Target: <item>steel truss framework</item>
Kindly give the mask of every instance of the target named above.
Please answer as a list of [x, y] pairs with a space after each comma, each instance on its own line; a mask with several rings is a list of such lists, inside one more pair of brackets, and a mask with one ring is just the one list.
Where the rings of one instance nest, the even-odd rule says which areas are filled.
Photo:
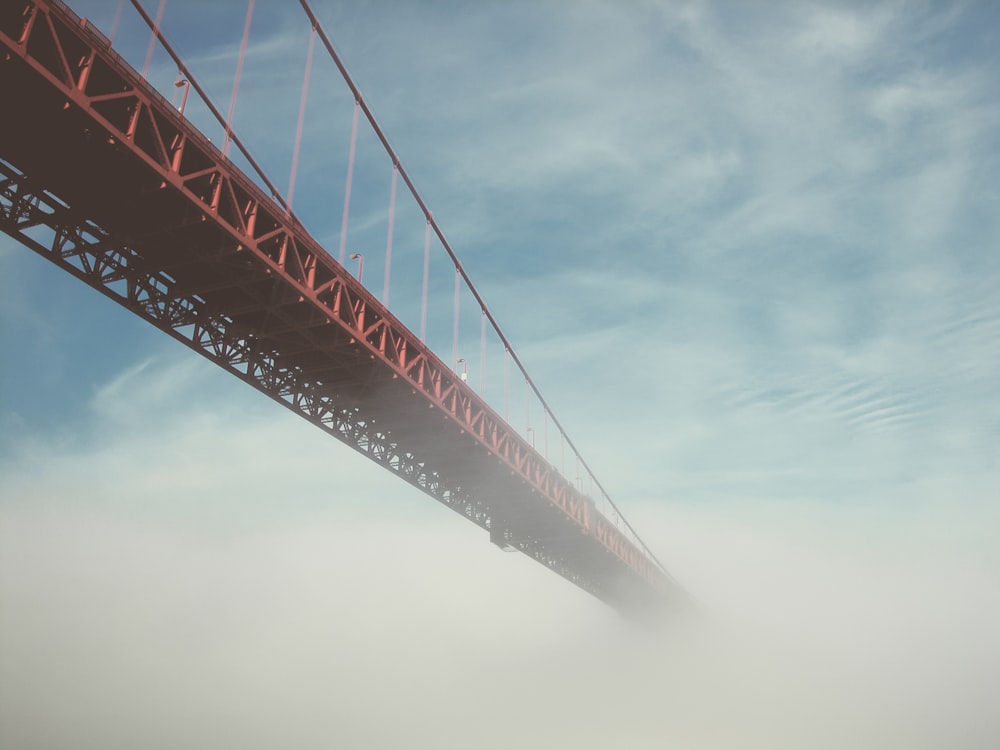
[[671, 579], [544, 458], [307, 234], [303, 228], [232, 164], [114, 52], [105, 38], [57, 1], [17, 0], [0, 8], [0, 96], [10, 114], [0, 119], [0, 228], [36, 252], [491, 533], [493, 542], [520, 550], [586, 590], [622, 609], [659, 605], [678, 591]]

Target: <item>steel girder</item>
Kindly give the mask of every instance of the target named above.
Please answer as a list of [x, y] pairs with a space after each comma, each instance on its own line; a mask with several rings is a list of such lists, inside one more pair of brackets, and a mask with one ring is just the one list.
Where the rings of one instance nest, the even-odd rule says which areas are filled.
[[[519, 549], [576, 584], [617, 606], [677, 593], [673, 581], [583, 495], [314, 240], [110, 49], [106, 39], [56, 1], [18, 0], [0, 11], [0, 93], [17, 114], [0, 125], [0, 223], [8, 234], [250, 384], [489, 531], [494, 542]], [[90, 185], [98, 168], [103, 172], [101, 191]]]

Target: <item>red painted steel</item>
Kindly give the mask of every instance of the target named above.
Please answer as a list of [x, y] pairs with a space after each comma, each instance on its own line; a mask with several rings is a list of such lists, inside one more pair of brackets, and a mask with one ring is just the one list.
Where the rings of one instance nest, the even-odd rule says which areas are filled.
[[160, 29], [166, 5], [166, 0], [160, 0], [158, 7], [154, 24], [148, 46], [145, 61], [141, 72], [142, 78], [147, 78], [156, 46], [157, 38], [160, 34]]
[[244, 63], [251, 25], [255, 0], [249, 0], [235, 75], [233, 89], [231, 95], [229, 108], [226, 120], [225, 132], [222, 150], [223, 155], [228, 156], [231, 141], [232, 123], [235, 112], [235, 108], [240, 85], [241, 76]]
[[109, 37], [112, 43], [115, 39], [120, 22], [125, 2], [125, 0], [118, 0], [117, 6], [110, 32]]
[[426, 336], [428, 294], [430, 251], [430, 234], [431, 228], [429, 219], [425, 224], [424, 253], [422, 284], [421, 316], [420, 333], [420, 340], [425, 342]]
[[435, 232], [441, 244], [455, 265], [456, 271], [461, 277], [488, 320], [512, 360], [524, 376], [529, 389], [548, 413], [564, 440], [570, 447], [608, 503], [648, 556], [665, 572], [664, 568], [652, 551], [642, 543], [636, 531], [620, 513], [609, 495], [593, 473], [557, 419], [503, 332], [474, 284], [462, 266], [457, 256], [403, 166], [333, 46], [307, 0], [298, 0], [332, 59], [365, 115], [387, 154], [398, 168], [401, 177]]
[[345, 193], [338, 260], [342, 265], [345, 259], [348, 224], [354, 165], [355, 161], [359, 118], [360, 105], [356, 100], [353, 112], [352, 127], [345, 185]]
[[486, 328], [487, 320], [484, 310], [481, 314], [480, 349], [480, 393], [485, 395], [486, 381], [486, 351], [487, 347], [486, 334]]
[[0, 118], [0, 229], [254, 387], [486, 529], [495, 543], [519, 549], [574, 583], [627, 612], [683, 600], [678, 586], [585, 497], [337, 262], [277, 203], [263, 192], [111, 50], [107, 40], [56, 0], [18, 0], [0, 5], [0, 98], [16, 116]]
[[292, 208], [295, 183], [303, 132], [308, 94], [310, 74], [311, 72], [316, 33], [315, 29], [311, 29], [310, 33], [305, 70], [302, 87], [299, 111], [296, 132], [293, 149], [293, 155], [286, 202], [289, 212]]
[[391, 181], [386, 250], [383, 294], [381, 302], [388, 307], [389, 302], [390, 278], [395, 212], [398, 169], [394, 164]]
[[452, 358], [453, 363], [457, 361], [459, 352], [459, 332], [460, 310], [461, 277], [459, 268], [456, 266], [454, 289], [453, 320], [453, 335]]

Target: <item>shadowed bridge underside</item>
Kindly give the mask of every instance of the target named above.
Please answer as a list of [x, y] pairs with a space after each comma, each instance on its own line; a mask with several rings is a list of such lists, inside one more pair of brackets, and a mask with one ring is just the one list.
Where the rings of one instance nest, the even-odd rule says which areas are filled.
[[309, 236], [295, 218], [240, 171], [112, 50], [106, 39], [60, 4], [44, 0], [5, 0], [0, 9], [0, 163], [0, 228], [23, 244], [488, 531], [494, 543], [519, 550], [624, 612], [654, 610], [681, 598], [675, 583], [561, 474]]

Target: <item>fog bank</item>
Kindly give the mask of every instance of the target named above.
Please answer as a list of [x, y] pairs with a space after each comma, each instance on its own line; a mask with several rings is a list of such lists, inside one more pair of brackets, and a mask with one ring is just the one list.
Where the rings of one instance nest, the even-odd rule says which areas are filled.
[[899, 510], [739, 504], [724, 508], [669, 507], [655, 512], [656, 528], [644, 527], [700, 604], [697, 616], [652, 630], [637, 629], [522, 556], [500, 552], [477, 530], [443, 512], [404, 522], [375, 519], [347, 523], [335, 512], [314, 512], [306, 522], [221, 532], [216, 525], [169, 523], [100, 512], [52, 498], [36, 503], [7, 503], [0, 513], [0, 742], [5, 747], [114, 748], [332, 746], [383, 748], [633, 747], [764, 748], [994, 748], [1000, 741], [994, 698], [1000, 691], [1000, 593], [995, 510], [957, 501]]

